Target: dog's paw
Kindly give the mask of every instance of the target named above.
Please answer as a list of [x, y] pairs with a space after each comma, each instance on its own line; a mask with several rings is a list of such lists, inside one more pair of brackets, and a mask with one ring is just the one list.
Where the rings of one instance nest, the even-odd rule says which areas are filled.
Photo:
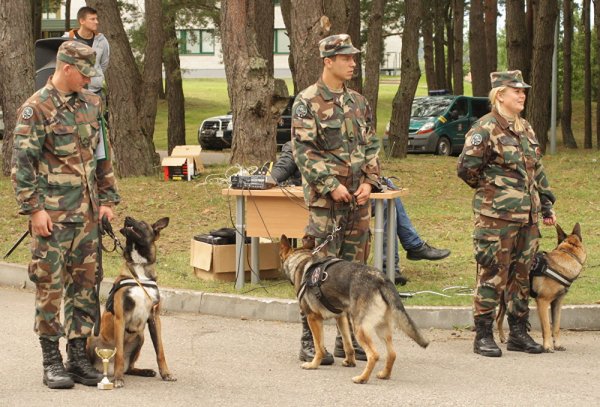
[[156, 371], [152, 369], [140, 369], [134, 368], [136, 369], [130, 369], [126, 374], [139, 376], [146, 377], [155, 377], [156, 375]]
[[383, 371], [379, 371], [376, 376], [378, 376], [376, 377], [383, 380], [387, 380], [390, 379], [391, 375], [390, 372], [389, 372], [382, 370]]
[[344, 359], [342, 363], [343, 366], [346, 367], [355, 367], [356, 365], [355, 361], [354, 360]]
[[555, 346], [554, 349], [556, 351], [566, 351], [566, 348], [564, 346], [558, 345], [559, 346]]
[[550, 347], [546, 348], [543, 349], [544, 353], [554, 353], [554, 349]]
[[124, 387], [124, 380], [122, 379], [116, 379], [115, 377], [114, 382], [114, 387], [116, 388], [120, 388]]
[[177, 381], [177, 378], [170, 374], [165, 374], [161, 376], [163, 381]]
[[356, 376], [352, 378], [352, 381], [356, 384], [363, 384], [367, 383], [368, 379], [365, 379], [362, 375], [360, 376]]
[[317, 369], [318, 367], [318, 365], [316, 365], [311, 362], [306, 362], [302, 364], [301, 365], [302, 369], [311, 370]]

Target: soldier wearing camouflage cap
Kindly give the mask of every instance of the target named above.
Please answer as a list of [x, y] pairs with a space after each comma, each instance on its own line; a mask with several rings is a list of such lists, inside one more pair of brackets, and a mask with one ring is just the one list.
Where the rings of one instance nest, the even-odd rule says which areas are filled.
[[[373, 124], [372, 111], [365, 97], [346, 87], [345, 81], [352, 79], [356, 65], [354, 54], [361, 52], [353, 46], [349, 34], [338, 34], [322, 39], [318, 44], [323, 63], [323, 72], [317, 82], [298, 94], [292, 109], [292, 138], [294, 158], [304, 180], [304, 192], [309, 211], [309, 220], [304, 241], [316, 246], [325, 245], [320, 252], [350, 261], [365, 262], [368, 256], [367, 245], [369, 234], [370, 209], [369, 198], [372, 187], [377, 185], [380, 172], [378, 159], [379, 143]], [[305, 318], [303, 318], [303, 337], [300, 360], [311, 360], [314, 355], [312, 337]], [[345, 356], [339, 334], [336, 340], [336, 356]], [[357, 346], [357, 359], [366, 360], [364, 351]], [[333, 364], [333, 357], [328, 353], [322, 363]]]
[[[44, 87], [31, 96], [19, 109], [14, 135], [11, 178], [21, 214], [29, 216], [32, 236], [32, 259], [29, 265], [29, 277], [36, 285], [35, 319], [34, 330], [39, 335], [43, 357], [43, 383], [51, 388], [70, 388], [77, 382], [89, 385], [95, 385], [104, 377], [90, 365], [85, 352], [86, 339], [92, 332], [98, 299], [94, 290], [98, 236], [98, 222], [104, 215], [110, 220], [113, 216], [112, 207], [120, 201], [110, 158], [111, 152], [102, 118], [101, 97], [83, 88], [96, 73], [94, 67], [95, 53], [89, 46], [73, 41], [63, 42], [58, 51], [55, 72]], [[68, 358], [66, 370], [59, 349], [59, 338], [65, 336], [68, 340], [67, 350]], [[64, 325], [60, 320], [61, 301], [64, 301]]]
[[525, 89], [531, 87], [524, 82], [520, 70], [502, 72], [494, 72], [490, 75], [492, 87], [489, 96], [493, 111], [479, 119], [466, 135], [464, 148], [458, 160], [458, 176], [474, 189], [473, 210], [475, 214], [474, 253], [478, 267], [477, 286], [474, 298], [474, 317], [476, 329], [474, 352], [486, 356], [499, 357], [502, 353], [493, 338], [492, 329], [496, 307], [503, 296], [507, 308], [510, 331], [506, 350], [540, 354], [544, 348], [532, 339], [527, 332], [529, 312], [528, 304], [530, 291], [529, 280], [530, 265], [538, 249], [540, 234], [538, 224], [541, 212], [544, 225], [555, 225], [556, 217], [552, 208], [555, 201], [541, 161], [542, 156], [539, 143], [529, 123], [520, 117], [526, 100]]

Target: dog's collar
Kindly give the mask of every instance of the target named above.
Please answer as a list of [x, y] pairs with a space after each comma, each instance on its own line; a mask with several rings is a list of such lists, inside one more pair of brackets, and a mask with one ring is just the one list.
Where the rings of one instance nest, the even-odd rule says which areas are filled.
[[564, 286], [568, 288], [569, 288], [576, 278], [572, 279], [568, 278], [565, 276], [556, 271], [551, 269], [550, 267], [546, 267], [544, 271], [544, 273]]
[[563, 249], [559, 248], [558, 251], [560, 251], [568, 255], [578, 262], [582, 267], [584, 263], [573, 253]]

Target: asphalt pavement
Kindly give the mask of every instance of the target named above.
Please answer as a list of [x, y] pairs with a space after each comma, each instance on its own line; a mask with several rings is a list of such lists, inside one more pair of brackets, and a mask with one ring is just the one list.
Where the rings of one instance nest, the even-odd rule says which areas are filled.
[[[299, 344], [300, 325], [296, 323], [219, 317], [192, 313], [166, 313], [162, 318], [163, 336], [168, 364], [178, 382], [164, 382], [157, 378], [125, 377], [125, 388], [109, 391], [78, 385], [69, 390], [51, 390], [42, 385], [41, 351], [36, 336], [32, 331], [34, 297], [32, 291], [0, 287], [0, 314], [4, 318], [0, 335], [0, 355], [1, 359], [0, 402], [1, 406], [142, 406], [295, 406], [328, 405], [353, 406], [400, 404], [410, 406], [456, 406], [479, 404], [498, 406], [531, 405], [598, 405], [600, 399], [598, 359], [600, 352], [600, 335], [596, 332], [564, 331], [562, 340], [568, 351], [550, 354], [532, 355], [505, 351], [502, 358], [485, 358], [472, 353], [473, 332], [432, 329], [424, 331], [432, 343], [424, 351], [398, 331], [393, 341], [398, 357], [390, 380], [383, 381], [373, 377], [367, 385], [356, 385], [350, 381], [365, 365], [361, 362], [354, 368], [344, 368], [337, 357], [334, 365], [311, 371], [301, 370], [297, 355]], [[156, 368], [156, 364], [149, 334], [137, 367]], [[326, 345], [332, 351], [335, 334], [334, 326], [325, 326]], [[534, 338], [541, 339], [539, 332], [533, 332]], [[381, 360], [375, 370], [383, 365]]]

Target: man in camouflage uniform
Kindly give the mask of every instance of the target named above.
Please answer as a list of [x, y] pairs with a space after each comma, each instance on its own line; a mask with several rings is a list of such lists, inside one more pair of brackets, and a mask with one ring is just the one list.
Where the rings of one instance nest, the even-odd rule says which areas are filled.
[[[318, 246], [324, 243], [328, 254], [349, 261], [366, 262], [368, 255], [366, 248], [369, 235], [370, 210], [369, 197], [373, 186], [377, 186], [380, 172], [378, 160], [379, 144], [372, 121], [372, 112], [365, 97], [345, 86], [344, 82], [352, 78], [356, 65], [353, 55], [361, 51], [353, 47], [349, 34], [341, 34], [327, 37], [319, 42], [319, 49], [324, 65], [322, 75], [317, 82], [298, 94], [292, 109], [292, 138], [294, 158], [304, 180], [304, 192], [309, 211], [309, 219], [305, 239]], [[339, 357], [345, 356], [339, 334], [334, 354]], [[311, 337], [308, 325], [304, 323], [303, 336]], [[359, 350], [356, 358], [364, 358], [364, 353]], [[328, 356], [325, 363], [333, 363], [333, 358]]]
[[475, 214], [474, 251], [478, 268], [477, 285], [474, 301], [474, 318], [477, 331], [473, 351], [484, 356], [501, 356], [501, 352], [493, 338], [492, 328], [496, 306], [501, 298], [506, 302], [510, 332], [507, 350], [541, 353], [543, 348], [528, 335], [529, 270], [531, 262], [538, 248], [540, 234], [537, 223], [541, 211], [546, 225], [554, 225], [556, 218], [552, 209], [555, 199], [550, 189], [541, 161], [541, 150], [533, 130], [529, 124], [519, 116], [525, 101], [524, 89], [531, 87], [524, 82], [520, 71], [491, 73], [492, 89], [490, 96], [492, 111], [480, 119], [467, 134], [463, 151], [458, 160], [458, 176], [474, 189], [473, 209]]
[[[99, 121], [102, 113], [100, 97], [83, 88], [95, 74], [95, 53], [89, 46], [73, 41], [66, 41], [58, 49], [56, 70], [46, 85], [27, 100], [19, 110], [14, 142], [12, 180], [21, 214], [29, 215], [32, 235], [32, 260], [29, 266], [29, 277], [36, 285], [36, 306], [34, 331], [39, 335], [43, 353], [43, 383], [52, 388], [73, 388], [74, 381], [88, 385], [95, 385], [104, 377], [90, 365], [85, 353], [86, 338], [91, 335], [98, 299], [94, 290], [98, 236], [98, 222], [104, 215], [110, 220], [113, 216], [112, 208], [119, 200], [110, 157], [110, 148]], [[63, 364], [58, 345], [59, 338], [66, 335], [68, 340], [66, 370]], [[64, 327], [60, 321], [60, 307], [64, 299]]]

